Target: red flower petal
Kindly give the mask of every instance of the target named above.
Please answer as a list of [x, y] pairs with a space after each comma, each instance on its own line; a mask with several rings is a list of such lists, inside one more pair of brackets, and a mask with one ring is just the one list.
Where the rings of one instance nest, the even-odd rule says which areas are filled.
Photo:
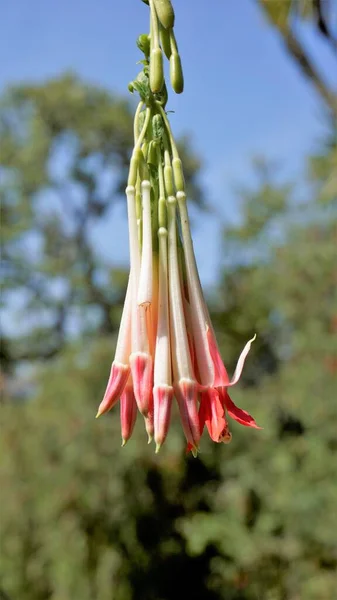
[[201, 401], [199, 411], [199, 423], [200, 431], [202, 431], [205, 423], [212, 441], [219, 442], [226, 425], [226, 421], [224, 413], [224, 408], [220, 400], [218, 391], [213, 388], [209, 388], [201, 393]]
[[241, 424], [248, 427], [252, 427], [258, 429], [263, 429], [258, 426], [254, 419], [249, 413], [242, 409], [236, 406], [229, 396], [227, 392], [225, 386], [218, 389], [222, 401], [227, 411], [229, 416]]

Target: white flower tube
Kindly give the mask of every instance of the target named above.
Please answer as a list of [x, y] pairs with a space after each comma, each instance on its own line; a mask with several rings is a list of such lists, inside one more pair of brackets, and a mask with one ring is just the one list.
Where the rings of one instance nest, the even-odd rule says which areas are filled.
[[166, 438], [170, 422], [171, 410], [172, 402], [174, 393], [172, 385], [172, 374], [171, 359], [169, 310], [168, 285], [168, 266], [167, 243], [168, 233], [166, 227], [160, 227], [158, 232], [159, 240], [159, 298], [158, 325], [155, 352], [154, 379], [154, 387], [153, 391], [154, 403], [154, 433], [156, 445], [156, 451], [157, 453]]
[[206, 308], [199, 276], [195, 257], [189, 224], [189, 219], [186, 206], [186, 196], [185, 192], [179, 191], [177, 197], [179, 209], [184, 250], [186, 271], [188, 285], [189, 299], [191, 307], [191, 317], [196, 355], [200, 378], [202, 385], [211, 386], [213, 385], [215, 373], [212, 358], [208, 347], [207, 338], [207, 327], [209, 327], [209, 316]]
[[151, 214], [151, 186], [150, 181], [145, 180], [141, 182], [142, 198], [142, 251], [138, 292], [138, 304], [146, 307], [152, 304], [152, 273], [153, 269], [152, 260], [152, 237]]
[[176, 217], [176, 197], [170, 196], [168, 200], [168, 221], [169, 243], [169, 271], [171, 331], [173, 365], [174, 377], [174, 388], [178, 403], [183, 427], [186, 438], [195, 451], [198, 447], [200, 436], [198, 413], [198, 406], [197, 402], [199, 387], [195, 379], [191, 359], [187, 335], [180, 281], [177, 242]]
[[149, 351], [149, 346], [147, 330], [145, 309], [137, 304], [137, 296], [139, 280], [140, 261], [138, 241], [137, 222], [135, 202], [135, 190], [134, 186], [128, 186], [126, 190], [128, 209], [130, 254], [130, 263], [132, 287], [132, 352], [130, 356], [130, 364], [134, 388], [134, 392], [138, 407], [141, 413], [146, 417], [149, 411], [152, 391], [152, 383], [153, 361]]

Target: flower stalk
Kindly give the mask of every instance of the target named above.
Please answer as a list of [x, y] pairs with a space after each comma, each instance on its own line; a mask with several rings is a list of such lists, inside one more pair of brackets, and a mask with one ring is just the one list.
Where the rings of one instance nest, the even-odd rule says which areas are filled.
[[106, 391], [98, 410], [98, 416], [108, 411], [120, 400], [120, 414], [123, 446], [130, 438], [135, 425], [137, 409], [143, 415], [149, 443], [154, 437], [157, 453], [165, 441], [169, 430], [174, 397], [177, 402], [188, 449], [196, 456], [205, 425], [213, 442], [230, 443], [229, 417], [248, 427], [259, 428], [252, 416], [235, 405], [227, 390], [238, 382], [247, 356], [255, 336], [247, 342], [240, 356], [232, 379], [230, 379], [221, 357], [200, 281], [191, 233], [183, 166], [165, 108], [168, 97], [163, 68], [163, 55], [169, 59], [171, 86], [176, 93], [182, 93], [184, 83], [180, 57], [174, 31], [174, 12], [170, 0], [148, 0], [150, 12], [150, 36], [143, 34], [138, 38], [137, 45], [144, 54], [143, 69], [129, 86], [131, 92], [137, 91], [141, 97], [134, 118], [134, 147], [131, 158], [126, 193], [129, 229], [130, 274], [115, 355]]

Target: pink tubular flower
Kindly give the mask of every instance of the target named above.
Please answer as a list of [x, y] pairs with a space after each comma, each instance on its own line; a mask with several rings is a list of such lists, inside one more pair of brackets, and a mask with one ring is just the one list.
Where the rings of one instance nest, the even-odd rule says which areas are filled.
[[129, 279], [125, 301], [118, 338], [117, 343], [115, 357], [111, 367], [111, 371], [104, 397], [98, 408], [97, 417], [110, 410], [118, 401], [126, 384], [130, 372], [129, 359], [131, 344], [131, 303], [132, 299], [131, 294], [131, 277]]

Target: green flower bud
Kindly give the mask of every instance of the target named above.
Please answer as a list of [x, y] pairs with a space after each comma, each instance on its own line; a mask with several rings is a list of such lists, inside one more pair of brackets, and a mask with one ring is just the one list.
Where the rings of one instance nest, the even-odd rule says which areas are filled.
[[161, 46], [167, 58], [170, 59], [171, 54], [171, 50], [170, 35], [169, 30], [167, 30], [161, 26], [160, 27], [160, 38]]
[[133, 93], [135, 88], [134, 89], [133, 82], [129, 82], [128, 87], [129, 92], [132, 93]]
[[173, 90], [178, 94], [182, 93], [184, 88], [184, 80], [180, 55], [176, 53], [172, 53], [170, 59], [170, 79]]
[[142, 218], [142, 208], [141, 195], [139, 186], [137, 186], [136, 189], [135, 202], [136, 200], [136, 214], [137, 220]]
[[160, 48], [156, 48], [151, 51], [150, 64], [150, 86], [152, 93], [156, 93], [160, 92], [163, 86], [164, 80], [163, 63], [163, 59], [162, 52]]
[[156, 141], [160, 141], [163, 135], [164, 129], [163, 121], [161, 115], [157, 114], [152, 118], [152, 123], [153, 139]]
[[174, 188], [172, 171], [172, 167], [168, 165], [167, 164], [164, 168], [164, 179], [166, 194], [168, 196], [175, 196]]
[[151, 94], [151, 92], [149, 86], [149, 81], [148, 77], [146, 73], [146, 68], [145, 68], [140, 72], [139, 72], [136, 78], [133, 82], [133, 86], [135, 90], [139, 93], [141, 98], [146, 102], [149, 98]]
[[137, 40], [137, 45], [139, 49], [143, 52], [147, 59], [150, 53], [150, 43], [149, 36], [146, 34], [140, 34]]
[[171, 29], [174, 27], [174, 23], [175, 17], [173, 7], [170, 0], [153, 0], [154, 4], [157, 14], [159, 20], [165, 29]]
[[174, 158], [172, 162], [173, 173], [175, 186], [177, 192], [184, 192], [185, 190], [185, 184], [181, 160], [178, 158]]
[[158, 219], [159, 227], [162, 228], [166, 228], [167, 226], [166, 202], [165, 198], [161, 197], [160, 197], [158, 203]]
[[157, 149], [157, 144], [155, 141], [151, 141], [149, 145], [149, 148], [147, 158], [147, 162], [151, 165], [157, 166], [158, 162]]

